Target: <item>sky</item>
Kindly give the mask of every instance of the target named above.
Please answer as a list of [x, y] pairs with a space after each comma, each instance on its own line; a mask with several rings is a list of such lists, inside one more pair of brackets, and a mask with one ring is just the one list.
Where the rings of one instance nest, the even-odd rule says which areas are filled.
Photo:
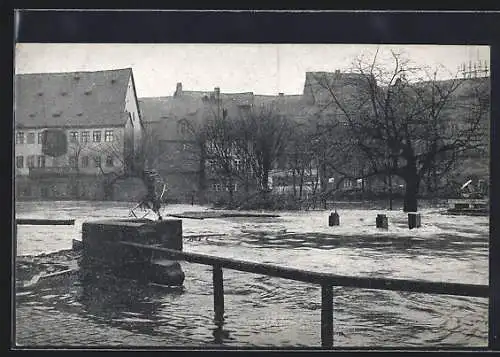
[[132, 68], [138, 97], [172, 96], [178, 82], [182, 82], [184, 90], [210, 91], [219, 86], [222, 93], [253, 92], [257, 94], [277, 95], [277, 93], [294, 94], [302, 94], [306, 71], [349, 71], [355, 58], [375, 53], [378, 47], [380, 54], [387, 54], [392, 49], [402, 53], [417, 66], [441, 67], [438, 76], [442, 79], [455, 75], [462, 64], [489, 61], [490, 53], [488, 46], [411, 45], [372, 45], [308, 44], [53, 44], [17, 43], [15, 55], [15, 73], [33, 73], [91, 71], [126, 68]]

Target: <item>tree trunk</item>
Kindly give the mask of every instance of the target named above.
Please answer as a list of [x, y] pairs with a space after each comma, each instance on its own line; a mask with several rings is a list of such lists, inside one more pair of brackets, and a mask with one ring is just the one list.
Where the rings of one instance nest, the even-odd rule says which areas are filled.
[[411, 175], [405, 178], [406, 187], [405, 188], [404, 202], [404, 206], [403, 211], [406, 212], [417, 212], [418, 206], [417, 197], [419, 189], [419, 181], [416, 175]]
[[293, 168], [292, 175], [293, 191], [293, 195], [295, 199], [297, 196], [296, 178], [296, 170], [294, 169]]
[[299, 194], [299, 198], [301, 201], [303, 193], [304, 176], [304, 171], [302, 171], [301, 174], [300, 179]]
[[392, 179], [392, 175], [390, 175], [388, 176], [389, 192], [389, 210], [393, 210], [393, 194]]

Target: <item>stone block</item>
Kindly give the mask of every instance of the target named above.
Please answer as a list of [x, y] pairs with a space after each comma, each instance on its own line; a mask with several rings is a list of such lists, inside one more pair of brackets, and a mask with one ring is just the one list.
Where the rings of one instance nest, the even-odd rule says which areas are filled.
[[331, 213], [329, 217], [329, 226], [338, 226], [340, 223], [340, 218], [337, 212], [336, 211], [332, 213]]
[[376, 227], [379, 228], [388, 229], [388, 219], [386, 215], [384, 214], [378, 214], [376, 218]]
[[409, 229], [417, 228], [421, 227], [421, 216], [420, 214], [415, 212], [410, 212], [412, 213], [408, 213], [408, 223]]
[[165, 248], [182, 251], [183, 247], [182, 240], [182, 221], [178, 219], [168, 219], [160, 221], [153, 221], [146, 219], [127, 219], [123, 220], [112, 220], [89, 222], [83, 223], [82, 228], [83, 257], [85, 261], [95, 264], [126, 271], [142, 271], [148, 276], [153, 259], [162, 258], [162, 253], [123, 245], [119, 242], [133, 242]]

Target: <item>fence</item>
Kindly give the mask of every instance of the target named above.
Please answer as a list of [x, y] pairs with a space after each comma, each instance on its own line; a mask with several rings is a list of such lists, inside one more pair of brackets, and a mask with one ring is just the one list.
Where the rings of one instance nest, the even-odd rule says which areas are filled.
[[136, 243], [130, 242], [120, 242], [120, 244], [143, 250], [150, 250], [161, 252], [163, 256], [171, 259], [213, 266], [213, 288], [215, 321], [221, 324], [224, 319], [224, 305], [223, 268], [287, 279], [321, 285], [321, 334], [322, 348], [333, 348], [333, 286], [351, 287], [369, 289], [387, 290], [434, 294], [456, 295], [463, 296], [488, 298], [490, 293], [489, 286], [483, 285], [431, 282], [410, 280], [352, 277], [314, 272], [268, 264], [257, 263], [193, 253], [179, 251]]

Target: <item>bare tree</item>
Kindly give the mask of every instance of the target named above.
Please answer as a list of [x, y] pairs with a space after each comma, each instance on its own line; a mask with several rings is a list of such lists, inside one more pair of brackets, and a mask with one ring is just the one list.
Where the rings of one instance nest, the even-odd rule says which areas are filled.
[[244, 115], [241, 115], [238, 120], [237, 129], [239, 133], [237, 142], [241, 153], [245, 155], [244, 160], [248, 162], [251, 169], [254, 174], [258, 184], [258, 190], [265, 195], [270, 191], [269, 182], [269, 175], [275, 164], [277, 159], [284, 153], [287, 145], [291, 127], [288, 118], [277, 110], [274, 105], [264, 105], [257, 108], [253, 108]]
[[[339, 110], [334, 123], [343, 122], [346, 136], [335, 145], [343, 152], [340, 161], [331, 163], [333, 169], [344, 176], [356, 178], [385, 175], [396, 175], [405, 181], [404, 211], [417, 211], [417, 199], [421, 181], [434, 168], [439, 168], [439, 175], [443, 175], [450, 170], [461, 156], [484, 145], [478, 138], [483, 134], [482, 126], [488, 113], [489, 101], [489, 80], [461, 80], [456, 77], [445, 81], [437, 80], [437, 71], [430, 73], [423, 68], [412, 67], [409, 61], [405, 60], [401, 54], [391, 52], [390, 64], [381, 63], [378, 52], [368, 61], [360, 57], [355, 64], [355, 73], [349, 74], [341, 81], [323, 74], [315, 77], [316, 81], [328, 98], [322, 105]], [[413, 81], [409, 79], [419, 73], [425, 73], [426, 80]], [[469, 89], [465, 101], [457, 95], [464, 87]], [[354, 169], [351, 163], [356, 158], [364, 170]], [[352, 88], [350, 95], [345, 95], [345, 88]]]
[[210, 163], [211, 172], [221, 183], [222, 187], [228, 191], [229, 195], [229, 204], [233, 206], [235, 183], [241, 179], [241, 166], [236, 164], [238, 159], [236, 147], [235, 143], [239, 134], [236, 130], [234, 121], [227, 116], [227, 111], [223, 110], [221, 115], [216, 115], [208, 118], [206, 134], [207, 146], [207, 157]]
[[159, 165], [159, 161], [161, 157], [160, 146], [160, 132], [157, 126], [153, 125], [149, 125], [144, 127], [142, 135], [140, 151], [137, 156], [141, 156], [144, 161], [144, 166], [147, 168], [157, 168]]

